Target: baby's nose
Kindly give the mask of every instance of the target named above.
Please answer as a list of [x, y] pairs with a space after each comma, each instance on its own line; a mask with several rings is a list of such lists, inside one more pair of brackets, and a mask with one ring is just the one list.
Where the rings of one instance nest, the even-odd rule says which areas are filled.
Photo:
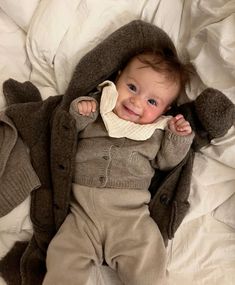
[[139, 96], [132, 96], [130, 100], [130, 101], [134, 106], [139, 107], [141, 106], [141, 99], [137, 97]]

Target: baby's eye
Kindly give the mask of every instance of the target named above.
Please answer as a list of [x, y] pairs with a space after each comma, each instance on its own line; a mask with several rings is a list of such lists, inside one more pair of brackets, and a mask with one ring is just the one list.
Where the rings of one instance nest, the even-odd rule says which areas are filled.
[[136, 86], [133, 84], [128, 84], [129, 91], [130, 90], [134, 92], [138, 91], [137, 90]]
[[157, 101], [154, 99], [148, 99], [148, 103], [152, 105], [156, 105], [155, 106], [157, 105]]

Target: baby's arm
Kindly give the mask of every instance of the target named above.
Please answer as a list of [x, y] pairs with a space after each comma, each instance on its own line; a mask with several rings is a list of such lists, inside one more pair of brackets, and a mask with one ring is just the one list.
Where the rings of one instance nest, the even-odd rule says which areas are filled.
[[97, 119], [98, 114], [98, 110], [97, 109], [98, 103], [94, 98], [85, 96], [87, 97], [80, 97], [73, 100], [70, 106], [70, 110], [69, 111], [76, 121], [76, 126], [78, 131], [80, 131], [84, 129], [87, 125], [93, 122]]
[[162, 140], [161, 145], [153, 166], [162, 170], [168, 170], [174, 167], [181, 162], [188, 152], [191, 146], [194, 136], [194, 134], [190, 125], [189, 122], [184, 119], [183, 115], [180, 114], [169, 120], [167, 129], [165, 131]]

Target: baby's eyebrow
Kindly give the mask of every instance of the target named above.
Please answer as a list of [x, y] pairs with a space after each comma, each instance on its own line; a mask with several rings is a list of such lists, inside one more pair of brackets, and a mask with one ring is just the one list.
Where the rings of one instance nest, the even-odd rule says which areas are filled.
[[153, 99], [157, 99], [155, 100], [162, 102], [163, 101], [162, 98], [161, 98], [158, 96], [154, 94], [153, 93], [150, 97]]
[[136, 82], [136, 81], [133, 77], [129, 76], [127, 76], [127, 78], [132, 80]]

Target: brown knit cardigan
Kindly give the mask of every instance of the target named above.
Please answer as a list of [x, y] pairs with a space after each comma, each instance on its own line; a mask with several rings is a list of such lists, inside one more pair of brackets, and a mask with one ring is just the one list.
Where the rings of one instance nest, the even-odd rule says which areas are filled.
[[[78, 96], [85, 96], [104, 80], [109, 79], [120, 69], [128, 59], [144, 50], [162, 49], [167, 53], [171, 52], [176, 53], [175, 47], [167, 34], [157, 27], [139, 20], [136, 20], [122, 27], [112, 34], [80, 60], [76, 68], [65, 95], [61, 96], [50, 97], [43, 102], [38, 90], [30, 82], [20, 83], [10, 79], [4, 83], [3, 90], [9, 107], [6, 112], [14, 123], [20, 135], [30, 150], [32, 164], [43, 186], [31, 193], [31, 210], [30, 214], [33, 225], [34, 234], [29, 243], [16, 243], [12, 250], [0, 262], [0, 273], [9, 285], [37, 285], [41, 284], [46, 270], [45, 261], [47, 246], [64, 220], [68, 212], [76, 146], [76, 133], [75, 122], [68, 111], [71, 102]], [[151, 215], [158, 225], [165, 242], [173, 237], [175, 232], [182, 221], [189, 207], [188, 199], [193, 161], [193, 149], [191, 149], [186, 158], [170, 172], [164, 173], [157, 171], [150, 188], [152, 195], [150, 206]], [[191, 123], [196, 134], [193, 146], [197, 149], [210, 142], [212, 138], [224, 135], [231, 126], [234, 119], [234, 106], [219, 90], [207, 89], [193, 102], [184, 105], [177, 112], [182, 112]]]

